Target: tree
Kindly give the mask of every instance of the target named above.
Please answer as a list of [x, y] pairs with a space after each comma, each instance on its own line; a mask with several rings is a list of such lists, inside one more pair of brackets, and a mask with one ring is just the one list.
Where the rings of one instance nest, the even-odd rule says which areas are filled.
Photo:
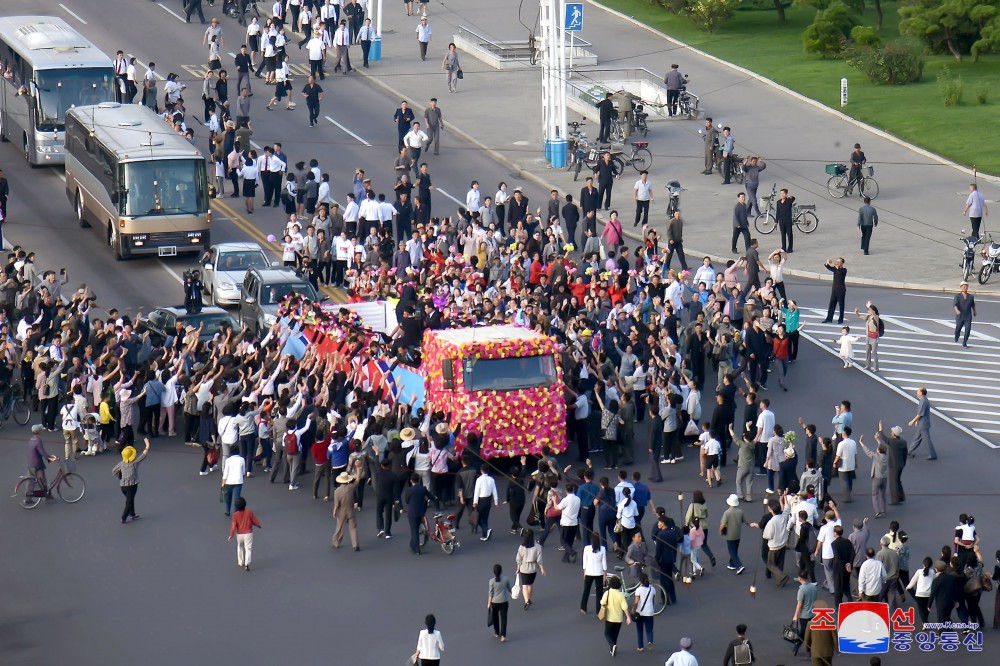
[[693, 0], [688, 5], [685, 11], [689, 17], [698, 27], [711, 33], [715, 33], [724, 23], [731, 19], [741, 0]]
[[806, 53], [816, 53], [825, 58], [840, 56], [852, 30], [859, 22], [844, 3], [839, 0], [835, 0], [822, 11], [817, 12], [815, 21], [807, 28], [803, 35], [803, 43]]
[[965, 54], [971, 53], [972, 45], [980, 40], [982, 31], [996, 14], [1000, 4], [1000, 0], [910, 0], [898, 10], [902, 18], [900, 25], [901, 34], [915, 37], [923, 41], [932, 51], [940, 53], [951, 53], [959, 62]]
[[1000, 12], [997, 7], [991, 7], [988, 5], [981, 5], [972, 11], [976, 15], [991, 13], [990, 19], [984, 21], [984, 24], [980, 34], [980, 39], [973, 43], [971, 50], [974, 62], [978, 60], [979, 56], [985, 53], [995, 53], [1000, 52]]

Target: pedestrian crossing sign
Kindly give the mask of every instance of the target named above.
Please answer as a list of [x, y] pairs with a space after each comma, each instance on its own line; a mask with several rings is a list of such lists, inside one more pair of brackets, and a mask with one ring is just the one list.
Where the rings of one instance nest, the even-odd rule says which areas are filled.
[[583, 26], [583, 3], [568, 3], [565, 5], [564, 28], [565, 31], [581, 31]]

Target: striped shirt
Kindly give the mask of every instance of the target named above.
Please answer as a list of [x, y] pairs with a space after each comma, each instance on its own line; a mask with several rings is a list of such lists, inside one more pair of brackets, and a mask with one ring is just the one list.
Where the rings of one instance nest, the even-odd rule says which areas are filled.
[[120, 483], [121, 487], [137, 485], [139, 480], [138, 471], [138, 466], [148, 455], [145, 451], [130, 463], [120, 462], [114, 467], [113, 472], [116, 476], [120, 472], [121, 474]]

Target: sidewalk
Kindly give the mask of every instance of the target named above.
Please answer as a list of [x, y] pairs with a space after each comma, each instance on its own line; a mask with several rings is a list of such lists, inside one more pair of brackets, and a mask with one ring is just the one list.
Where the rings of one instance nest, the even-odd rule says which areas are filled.
[[[699, 55], [590, 2], [586, 5], [582, 37], [594, 43], [599, 68], [643, 67], [661, 73], [676, 61], [691, 80], [690, 87], [714, 121], [732, 126], [740, 155], [759, 154], [768, 159], [758, 193], [769, 194], [772, 183], [788, 188], [801, 204], [816, 204], [820, 227], [812, 235], [798, 233], [786, 273], [826, 279], [824, 260], [843, 255], [852, 283], [893, 287], [953, 290], [961, 279], [959, 234], [970, 225], [961, 215], [971, 177], [956, 167], [948, 166], [705, 56]], [[432, 95], [438, 97], [449, 132], [461, 135], [513, 170], [515, 174], [545, 188], [578, 194], [583, 181], [573, 182], [571, 173], [549, 169], [542, 154], [540, 71], [535, 69], [496, 71], [465, 52], [460, 55], [465, 76], [458, 94], [449, 95], [439, 62], [459, 24], [501, 40], [526, 39], [527, 32], [510, 8], [465, 0], [450, 0], [447, 5], [431, 3], [430, 23], [434, 34], [426, 63], [419, 60], [414, 30], [419, 17], [407, 17], [400, 6], [385, 5], [382, 60], [360, 72], [372, 81], [421, 109]], [[728, 259], [732, 212], [741, 185], [722, 186], [719, 176], [704, 176], [699, 121], [652, 120], [648, 139], [654, 156], [650, 179], [655, 183], [651, 222], [661, 230], [665, 227], [665, 182], [676, 178], [688, 191], [681, 196], [688, 256]], [[881, 219], [871, 241], [872, 255], [865, 257], [861, 251], [856, 212], [861, 203], [857, 197], [835, 200], [826, 191], [825, 163], [846, 161], [855, 141], [862, 144], [881, 190], [874, 203]], [[615, 186], [613, 201], [630, 231], [633, 212], [631, 188], [638, 174], [629, 169]], [[761, 238], [761, 256], [765, 256], [781, 242], [777, 232]], [[981, 180], [980, 187], [989, 202], [1000, 198], [997, 186]], [[535, 6], [523, 10], [523, 23], [534, 26]], [[597, 136], [596, 115], [587, 119], [589, 137]], [[976, 291], [1000, 291], [1000, 280], [996, 280]], [[574, 76], [587, 76], [582, 68]]]

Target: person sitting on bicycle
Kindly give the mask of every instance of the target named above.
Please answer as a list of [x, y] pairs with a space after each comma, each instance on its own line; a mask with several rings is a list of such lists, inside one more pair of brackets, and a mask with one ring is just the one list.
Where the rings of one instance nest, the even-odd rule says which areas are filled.
[[45, 430], [44, 425], [40, 424], [36, 424], [31, 427], [32, 436], [29, 440], [28, 446], [29, 450], [28, 470], [28, 474], [35, 477], [47, 491], [47, 481], [45, 473], [46, 465], [46, 461], [51, 462], [56, 462], [58, 458], [47, 453], [40, 434]]
[[859, 194], [861, 194], [861, 184], [863, 179], [862, 172], [862, 168], [866, 163], [866, 157], [861, 148], [860, 144], [856, 143], [853, 151], [850, 156], [850, 172], [847, 191], [849, 195], [852, 191], [853, 184], [857, 182], [859, 189]]

